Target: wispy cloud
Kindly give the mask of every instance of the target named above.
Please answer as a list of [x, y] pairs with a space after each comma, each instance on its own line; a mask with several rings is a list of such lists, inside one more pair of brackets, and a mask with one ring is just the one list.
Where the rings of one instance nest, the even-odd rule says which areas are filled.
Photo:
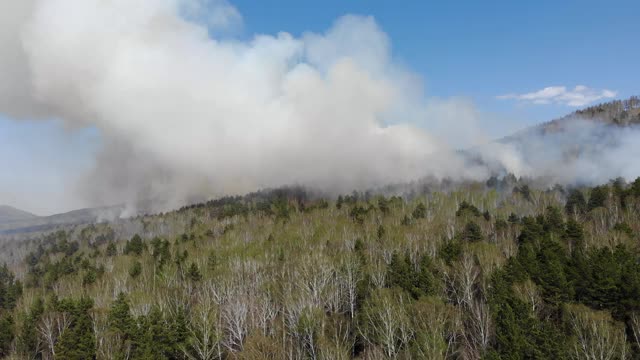
[[538, 91], [522, 94], [509, 94], [497, 96], [498, 99], [504, 100], [513, 99], [518, 101], [536, 104], [558, 104], [575, 107], [579, 107], [587, 105], [600, 100], [613, 98], [617, 95], [616, 91], [605, 89], [600, 90], [592, 89], [583, 85], [578, 85], [572, 89], [568, 89], [564, 86], [556, 86], [546, 87]]

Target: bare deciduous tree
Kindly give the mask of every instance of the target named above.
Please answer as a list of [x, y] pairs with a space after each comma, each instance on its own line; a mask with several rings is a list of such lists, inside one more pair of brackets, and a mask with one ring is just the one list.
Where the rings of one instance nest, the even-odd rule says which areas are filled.
[[573, 356], [577, 359], [600, 360], [627, 359], [629, 355], [626, 340], [626, 335], [623, 325], [614, 321], [608, 312], [592, 310], [582, 305], [572, 305], [568, 307], [570, 325], [575, 335], [575, 340], [573, 348]]

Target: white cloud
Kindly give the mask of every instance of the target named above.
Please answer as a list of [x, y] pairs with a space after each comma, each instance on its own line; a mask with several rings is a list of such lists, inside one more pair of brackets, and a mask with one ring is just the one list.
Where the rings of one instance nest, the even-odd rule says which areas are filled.
[[614, 98], [617, 94], [617, 92], [606, 89], [599, 90], [593, 89], [583, 85], [578, 85], [572, 89], [568, 89], [564, 86], [556, 86], [546, 87], [538, 91], [522, 94], [509, 94], [497, 96], [497, 98], [502, 100], [513, 99], [523, 102], [535, 104], [557, 104], [575, 107], [579, 107], [587, 105], [600, 100]]

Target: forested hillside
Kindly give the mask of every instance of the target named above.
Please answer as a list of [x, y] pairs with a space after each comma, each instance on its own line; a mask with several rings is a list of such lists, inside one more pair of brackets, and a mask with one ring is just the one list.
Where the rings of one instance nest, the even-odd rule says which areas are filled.
[[[592, 188], [568, 189], [557, 186], [552, 189], [534, 189], [510, 176], [481, 183], [466, 183], [448, 191], [420, 191], [404, 197], [353, 193], [334, 200], [313, 196], [300, 189], [265, 192], [245, 197], [225, 198], [163, 214], [135, 218], [126, 224], [110, 223], [71, 228], [27, 241], [4, 243], [3, 253], [11, 265], [0, 269], [0, 356], [15, 359], [377, 359], [389, 358], [414, 359], [625, 359], [640, 358], [640, 256], [639, 249], [640, 179], [629, 185], [620, 180]], [[124, 227], [139, 233], [123, 239]]]
[[636, 95], [624, 100], [617, 100], [588, 107], [574, 112], [559, 119], [553, 120], [540, 126], [543, 132], [552, 132], [562, 128], [569, 122], [577, 119], [582, 120], [589, 120], [598, 122], [609, 125], [622, 126], [627, 126], [640, 124], [640, 99]]
[[[617, 100], [599, 104], [576, 111], [561, 117], [536, 126], [525, 129], [514, 134], [498, 140], [499, 142], [510, 143], [516, 143], [530, 141], [532, 137], [543, 137], [569, 130], [577, 124], [584, 125], [586, 120], [588, 124], [604, 125], [605, 128], [610, 127], [621, 127], [634, 126], [640, 124], [640, 99], [636, 96], [632, 96], [624, 100]], [[586, 146], [589, 144], [580, 144]]]

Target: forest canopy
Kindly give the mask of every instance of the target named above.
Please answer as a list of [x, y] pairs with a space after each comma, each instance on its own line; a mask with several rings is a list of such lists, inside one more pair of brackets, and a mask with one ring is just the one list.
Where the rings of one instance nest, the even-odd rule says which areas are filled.
[[482, 359], [628, 359], [640, 357], [640, 256], [639, 249], [640, 179], [628, 184], [619, 179], [593, 187], [541, 189], [523, 179], [511, 176], [480, 183], [467, 183], [441, 190], [421, 189], [399, 196], [357, 192], [328, 199], [296, 187], [214, 200], [162, 214], [140, 216], [128, 221], [67, 227], [26, 240], [2, 244], [8, 263], [0, 269], [0, 356], [35, 359], [308, 359], [385, 358]]

